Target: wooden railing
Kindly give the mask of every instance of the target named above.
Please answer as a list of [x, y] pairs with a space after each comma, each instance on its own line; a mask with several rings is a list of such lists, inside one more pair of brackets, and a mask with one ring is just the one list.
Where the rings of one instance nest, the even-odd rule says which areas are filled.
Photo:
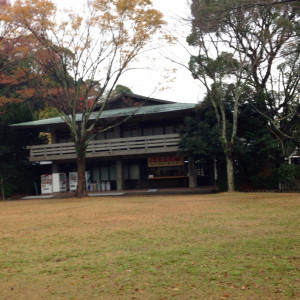
[[[122, 138], [107, 140], [101, 140], [91, 141], [88, 146], [86, 154], [86, 158], [93, 157], [104, 157], [111, 156], [130, 155], [148, 153], [153, 153], [176, 152], [178, 148], [179, 138], [178, 134], [169, 134], [167, 135], [146, 136], [140, 137], [126, 138]], [[56, 144], [52, 144], [29, 146], [30, 152], [30, 161], [54, 160], [69, 159], [74, 159], [76, 156], [75, 148], [73, 143], [58, 143]]]

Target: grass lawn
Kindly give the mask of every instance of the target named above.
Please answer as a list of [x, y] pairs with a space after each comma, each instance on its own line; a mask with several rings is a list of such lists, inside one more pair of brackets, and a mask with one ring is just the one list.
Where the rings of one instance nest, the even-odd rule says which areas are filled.
[[29, 200], [0, 202], [0, 299], [204, 299], [300, 299], [300, 217], [300, 194], [262, 193], [225, 193], [210, 195], [146, 196], [43, 200]]

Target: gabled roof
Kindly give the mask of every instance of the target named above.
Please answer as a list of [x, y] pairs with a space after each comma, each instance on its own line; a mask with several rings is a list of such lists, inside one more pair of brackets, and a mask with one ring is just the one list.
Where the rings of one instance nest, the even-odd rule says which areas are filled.
[[[115, 96], [109, 99], [106, 104], [104, 110], [117, 109], [121, 108], [136, 107], [141, 105], [145, 106], [163, 104], [169, 104], [174, 103], [176, 102], [164, 100], [147, 97], [136, 94], [135, 94], [128, 92], [122, 92], [122, 93]], [[98, 103], [100, 104], [97, 106], [96, 110], [100, 110], [102, 103]]]
[[[144, 115], [165, 113], [179, 111], [191, 110], [195, 108], [196, 104], [188, 103], [178, 103], [174, 102], [166, 101], [168, 104], [151, 105], [147, 106], [133, 107], [121, 108], [117, 109], [105, 110], [101, 113], [100, 120], [105, 119], [121, 117], [127, 117], [131, 115]], [[34, 121], [21, 123], [10, 125], [10, 126], [18, 128], [27, 128], [42, 127], [65, 123], [61, 117], [52, 118], [48, 119]], [[90, 120], [94, 120], [96, 118], [97, 112], [91, 114]], [[77, 114], [76, 117], [77, 121], [81, 121], [82, 117], [82, 114]], [[164, 101], [163, 99], [158, 101]]]
[[142, 100], [145, 102], [150, 102], [154, 104], [166, 104], [175, 103], [177, 102], [171, 101], [158, 99], [144, 96], [132, 93], [126, 92], [121, 93], [123, 94], [118, 95], [110, 100], [111, 101], [113, 102], [123, 97], [124, 96], [128, 98], [134, 98], [132, 99]]

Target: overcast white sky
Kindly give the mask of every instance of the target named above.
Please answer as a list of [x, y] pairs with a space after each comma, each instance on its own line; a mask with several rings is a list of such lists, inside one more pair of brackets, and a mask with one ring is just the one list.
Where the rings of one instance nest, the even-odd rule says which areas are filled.
[[[163, 57], [160, 53], [170, 56], [183, 63], [187, 64], [189, 60], [188, 52], [180, 44], [172, 46], [161, 47], [148, 53], [146, 59], [140, 61], [141, 70], [135, 70], [128, 72], [120, 79], [119, 84], [127, 86], [136, 94], [172, 101], [192, 103], [198, 102], [203, 99], [204, 94], [203, 90], [186, 69], [169, 61]], [[152, 0], [154, 8], [163, 13], [170, 29], [181, 37], [180, 42], [186, 46], [185, 42], [185, 38], [189, 33], [189, 27], [181, 25], [177, 21], [180, 17], [185, 18], [188, 16], [189, 12], [187, 4], [187, 0]], [[86, 0], [52, 0], [60, 7], [77, 9]], [[175, 73], [173, 70], [174, 68], [178, 70]]]

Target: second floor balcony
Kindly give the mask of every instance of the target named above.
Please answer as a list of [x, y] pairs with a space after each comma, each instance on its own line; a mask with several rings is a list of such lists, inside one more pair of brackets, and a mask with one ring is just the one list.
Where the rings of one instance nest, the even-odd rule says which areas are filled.
[[[126, 156], [142, 154], [155, 154], [172, 152], [176, 152], [178, 149], [179, 139], [180, 139], [178, 134], [168, 134], [164, 135], [160, 135], [113, 139], [107, 140], [101, 140], [91, 141], [88, 146], [86, 153], [87, 158]], [[76, 157], [76, 153], [74, 143], [70, 142], [68, 143], [62, 143], [39, 145], [29, 146], [30, 152], [30, 161], [34, 162], [43, 161], [48, 161], [75, 159]]]

